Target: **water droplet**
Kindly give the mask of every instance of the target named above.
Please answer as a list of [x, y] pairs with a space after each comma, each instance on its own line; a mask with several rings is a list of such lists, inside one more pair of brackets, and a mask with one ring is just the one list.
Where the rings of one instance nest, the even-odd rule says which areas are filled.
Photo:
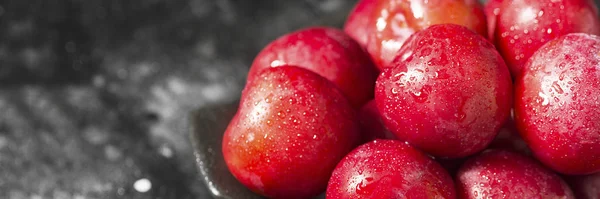
[[550, 28], [547, 29], [547, 34], [551, 34], [552, 33], [552, 29]]
[[141, 193], [144, 193], [150, 190], [152, 186], [152, 184], [148, 179], [144, 178], [137, 180], [133, 185], [135, 190]]
[[412, 92], [412, 95], [413, 97], [416, 102], [422, 102], [420, 103], [427, 101], [429, 92], [430, 92], [430, 87], [427, 86], [423, 86], [419, 91]]
[[459, 112], [454, 114], [454, 115], [457, 119], [458, 122], [460, 122], [464, 121], [465, 117], [466, 119], [466, 114], [461, 110], [459, 110]]
[[292, 120], [292, 123], [296, 125], [300, 124], [302, 122], [300, 120], [295, 117], [291, 117], [290, 120]]
[[394, 88], [392, 88], [391, 91], [393, 94], [398, 94], [399, 93], [398, 89]]
[[372, 177], [368, 177], [364, 179], [359, 183], [357, 184], [356, 188], [356, 192], [361, 195], [365, 195], [372, 191], [370, 187], [368, 186], [372, 183], [369, 182], [373, 180], [373, 178]]
[[315, 135], [314, 134], [312, 138], [315, 140], [318, 138], [316, 134]]
[[[547, 95], [542, 92], [540, 92], [539, 91], [538, 96], [542, 98], [543, 102], [542, 100], [542, 105], [545, 106], [549, 104], [549, 100]], [[539, 104], [539, 101], [538, 102]]]
[[283, 111], [279, 111], [277, 114], [278, 117], [283, 119], [283, 117], [284, 119], [286, 115]]
[[564, 92], [562, 88], [558, 83], [556, 80], [555, 82], [553, 82], [552, 86], [557, 93], [561, 94], [565, 93]]

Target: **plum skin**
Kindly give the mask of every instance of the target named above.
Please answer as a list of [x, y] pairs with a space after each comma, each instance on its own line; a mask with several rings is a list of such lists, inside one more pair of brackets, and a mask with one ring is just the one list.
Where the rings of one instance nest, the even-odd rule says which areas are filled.
[[495, 30], [496, 28], [496, 23], [498, 16], [500, 13], [503, 0], [490, 0], [485, 4], [484, 8], [484, 12], [486, 16], [487, 20], [488, 34], [488, 38], [490, 41], [494, 41]]
[[513, 199], [528, 198], [557, 198], [574, 199], [572, 191], [562, 179], [557, 175], [544, 167], [536, 161], [525, 156], [516, 153], [503, 150], [488, 150], [479, 155], [468, 160], [459, 170], [456, 179], [457, 195], [463, 199], [488, 198], [493, 199], [498, 198]]
[[316, 195], [324, 191], [331, 173], [339, 161], [358, 144], [359, 136], [356, 113], [340, 91], [331, 83], [317, 74], [298, 67], [283, 66], [266, 69], [258, 75], [256, 81], [251, 82], [243, 91], [239, 109], [224, 134], [222, 146], [225, 161], [230, 171], [241, 183], [258, 194], [272, 198], [308, 198]]
[[395, 140], [374, 140], [358, 147], [348, 154], [337, 166], [333, 173], [328, 186], [326, 194], [326, 199], [365, 198], [375, 199], [410, 198], [445, 198], [449, 199], [456, 198], [453, 181], [449, 174], [437, 163], [425, 154], [419, 151], [413, 147], [403, 142]]
[[495, 37], [495, 43], [510, 69], [511, 73], [514, 78], [519, 77], [525, 64], [532, 54], [544, 44], [549, 41], [569, 33], [579, 33], [600, 34], [600, 19], [598, 16], [598, 11], [592, 0], [503, 0], [496, 23]]
[[342, 31], [334, 28], [324, 27], [310, 27], [281, 36], [263, 48], [255, 58], [253, 62], [248, 75], [247, 82], [251, 82], [259, 72], [267, 68], [276, 67], [287, 65], [292, 65], [304, 68], [316, 73], [324, 77], [338, 86], [348, 99], [353, 106], [357, 109], [361, 107], [366, 102], [373, 98], [373, 89], [377, 74], [377, 70], [371, 61], [367, 53], [351, 38]]
[[366, 47], [368, 40], [368, 33], [371, 32], [367, 29], [372, 27], [368, 25], [374, 8], [376, 4], [377, 0], [360, 0], [350, 12], [344, 25], [344, 31], [352, 38], [362, 47], [366, 49]]
[[409, 36], [432, 25], [450, 23], [464, 26], [484, 36], [487, 36], [486, 18], [481, 5], [477, 0], [380, 0], [375, 5], [372, 12], [372, 16], [368, 17], [370, 21], [366, 30], [369, 31], [367, 42], [367, 50], [376, 66], [382, 71], [394, 59], [397, 52]]
[[377, 81], [375, 98], [386, 127], [399, 138], [432, 155], [445, 158], [455, 158], [466, 157], [484, 149], [496, 135], [509, 116], [512, 103], [512, 85], [507, 67], [491, 43], [481, 36], [461, 26], [450, 24], [432, 26], [411, 36], [399, 52], [393, 63], [381, 73]]
[[555, 171], [566, 174], [588, 174], [600, 171], [600, 108], [600, 73], [600, 54], [600, 37], [581, 33], [572, 33], [551, 41], [538, 50], [527, 63], [523, 74], [517, 81], [515, 92], [515, 114], [517, 127], [522, 137], [528, 144], [536, 158]]

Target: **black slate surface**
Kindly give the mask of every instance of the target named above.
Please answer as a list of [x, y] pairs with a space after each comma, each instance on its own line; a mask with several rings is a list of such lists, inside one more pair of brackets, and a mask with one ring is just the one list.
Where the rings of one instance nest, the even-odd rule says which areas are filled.
[[340, 26], [345, 16], [355, 1], [334, 0], [129, 0], [0, 0], [0, 198], [16, 199], [27, 198], [133, 198], [210, 198], [210, 194], [202, 180], [196, 167], [188, 134], [190, 124], [189, 113], [197, 108], [209, 108], [238, 99], [249, 66], [253, 58], [264, 45], [282, 34], [311, 25]]

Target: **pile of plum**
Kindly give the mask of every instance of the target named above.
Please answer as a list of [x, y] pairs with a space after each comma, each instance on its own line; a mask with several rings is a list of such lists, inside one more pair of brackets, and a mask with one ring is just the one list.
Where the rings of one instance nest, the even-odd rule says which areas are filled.
[[475, 0], [364, 0], [359, 2], [349, 16], [343, 30], [327, 27], [311, 27], [282, 36], [265, 47], [257, 56], [252, 64], [237, 112], [226, 130], [222, 144], [224, 157], [230, 171], [240, 182], [253, 191], [268, 198], [310, 198], [325, 192], [327, 198], [576, 198], [600, 198], [600, 72], [600, 31], [600, 20], [597, 7], [592, 0], [493, 0], [483, 6]]

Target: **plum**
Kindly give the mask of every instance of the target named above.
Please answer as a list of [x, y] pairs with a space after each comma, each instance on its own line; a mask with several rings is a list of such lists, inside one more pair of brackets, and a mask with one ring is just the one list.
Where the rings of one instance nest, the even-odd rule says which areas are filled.
[[553, 198], [574, 199], [572, 191], [562, 179], [556, 174], [545, 168], [540, 164], [532, 159], [514, 152], [502, 150], [489, 150], [469, 160], [460, 168], [456, 177], [456, 189], [459, 198], [468, 199], [476, 199], [480, 198], [497, 199], [548, 198]]
[[600, 59], [600, 37], [583, 33], [571, 33], [547, 43], [536, 52], [527, 63], [521, 76], [517, 81], [515, 91], [515, 120], [520, 133], [531, 149], [536, 158], [555, 171], [566, 174], [588, 174], [600, 171], [600, 121]]
[[577, 199], [600, 199], [600, 173], [595, 173], [595, 174], [580, 176], [570, 176], [566, 177], [566, 179], [573, 191]]
[[464, 26], [486, 37], [487, 33], [486, 19], [481, 4], [476, 0], [380, 0], [373, 9], [372, 15], [369, 19], [370, 21], [366, 30], [369, 31], [368, 35], [367, 50], [371, 56], [377, 67], [381, 69], [387, 66], [394, 58], [397, 52], [408, 37], [417, 31], [424, 29], [432, 25], [450, 23]]
[[343, 160], [339, 162], [332, 175], [327, 188], [326, 199], [357, 199], [361, 198], [378, 199], [423, 198], [444, 198], [449, 199], [456, 198], [453, 181], [449, 174], [437, 163], [425, 154], [403, 142], [395, 140], [375, 140], [358, 147], [348, 154]]
[[251, 82], [259, 72], [267, 68], [276, 67], [284, 65], [292, 65], [310, 70], [324, 77], [337, 85], [349, 100], [354, 107], [358, 109], [365, 103], [373, 98], [373, 89], [375, 80], [377, 76], [377, 70], [373, 65], [367, 53], [351, 38], [342, 31], [334, 28], [322, 27], [310, 27], [283, 36], [268, 44], [257, 56], [254, 60], [250, 69], [247, 82]]
[[376, 82], [375, 97], [377, 106], [383, 117], [383, 121], [387, 128], [401, 140], [408, 141], [412, 145], [434, 156], [449, 158], [466, 157], [484, 149], [497, 134], [509, 115], [512, 104], [512, 85], [509, 72], [501, 57], [490, 42], [480, 35], [462, 26], [451, 24], [434, 25], [411, 36], [400, 50], [395, 60], [382, 73]]
[[302, 68], [289, 66], [264, 69], [244, 90], [238, 111], [228, 126], [223, 138], [222, 149], [226, 164], [234, 177], [247, 187], [258, 194], [272, 198], [309, 198], [324, 191], [331, 173], [339, 161], [359, 143], [359, 133], [356, 112], [335, 85], [317, 74]]
[[484, 8], [484, 12], [486, 16], [487, 20], [488, 34], [488, 39], [490, 39], [490, 41], [494, 41], [494, 36], [496, 25], [497, 18], [500, 13], [500, 8], [502, 4], [503, 0], [490, 0], [485, 4]]
[[368, 25], [370, 20], [369, 20], [373, 10], [377, 1], [378, 0], [360, 0], [355, 6], [349, 14], [344, 26], [344, 31], [352, 38], [362, 47], [366, 49], [366, 45], [368, 40], [368, 30], [371, 26]]
[[381, 119], [381, 116], [374, 100], [372, 100], [365, 105], [358, 111], [359, 117], [359, 122], [361, 130], [363, 141], [366, 142], [378, 139], [395, 139], [395, 137], [384, 125]]
[[600, 20], [598, 17], [598, 11], [592, 0], [504, 0], [501, 5], [495, 32], [495, 43], [510, 69], [511, 73], [514, 78], [518, 77], [522, 71], [525, 64], [534, 52], [547, 42], [553, 39], [569, 33], [581, 33], [600, 34]]

